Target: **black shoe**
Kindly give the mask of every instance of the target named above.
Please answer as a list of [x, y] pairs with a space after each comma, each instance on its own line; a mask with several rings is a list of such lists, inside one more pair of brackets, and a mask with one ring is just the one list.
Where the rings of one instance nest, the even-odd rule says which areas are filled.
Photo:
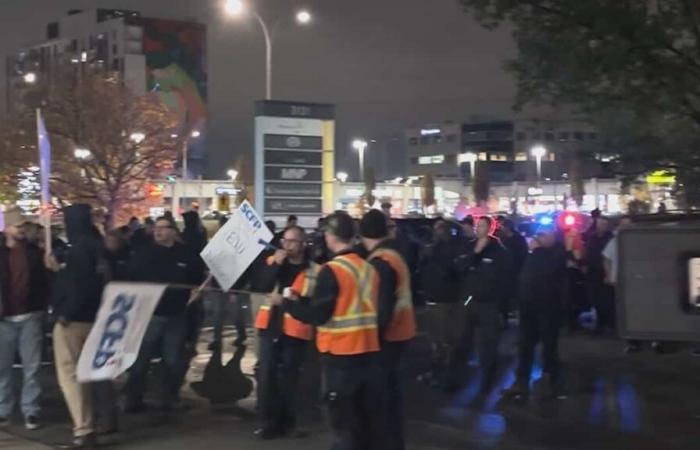
[[515, 382], [510, 388], [504, 389], [501, 393], [503, 398], [508, 400], [512, 400], [523, 401], [527, 400], [529, 396], [529, 386], [523, 383]]
[[67, 444], [59, 444], [55, 445], [56, 448], [63, 449], [74, 449], [91, 450], [96, 448], [96, 439], [94, 434], [90, 434], [74, 438], [73, 441]]
[[147, 411], [147, 408], [144, 402], [140, 401], [135, 401], [137, 402], [127, 402], [127, 403], [124, 409], [124, 413], [127, 414], [138, 414], [143, 413]]
[[284, 433], [279, 430], [275, 429], [267, 428], [260, 428], [255, 430], [254, 434], [258, 437], [263, 440], [270, 440], [280, 438], [284, 436]]
[[0, 427], [6, 427], [10, 425], [10, 420], [9, 418], [4, 416], [0, 416]]
[[26, 429], [31, 431], [36, 430], [40, 428], [40, 424], [39, 419], [36, 415], [29, 415], [25, 417], [25, 427]]
[[285, 433], [286, 438], [287, 437], [293, 439], [303, 439], [308, 437], [309, 436], [309, 432], [305, 430], [297, 428], [294, 428], [289, 430]]

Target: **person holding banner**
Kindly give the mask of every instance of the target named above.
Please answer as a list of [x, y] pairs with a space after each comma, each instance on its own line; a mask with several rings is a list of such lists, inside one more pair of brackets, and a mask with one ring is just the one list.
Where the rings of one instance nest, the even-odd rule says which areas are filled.
[[258, 376], [258, 407], [261, 417], [262, 427], [255, 432], [261, 439], [271, 439], [283, 436], [304, 437], [305, 433], [297, 429], [296, 416], [296, 400], [299, 372], [308, 341], [312, 340], [313, 330], [312, 326], [296, 320], [281, 307], [283, 290], [289, 288], [300, 296], [309, 297], [313, 295], [320, 266], [308, 260], [305, 254], [306, 235], [303, 229], [297, 226], [291, 226], [284, 231], [281, 241], [282, 248], [266, 259], [266, 267], [262, 269], [261, 280], [263, 290], [270, 293], [267, 298], [267, 302], [260, 307], [255, 323], [260, 335], [260, 354]]
[[25, 421], [25, 427], [31, 431], [39, 428], [41, 386], [39, 376], [41, 357], [43, 320], [49, 294], [47, 273], [43, 263], [42, 249], [25, 239], [21, 215], [17, 209], [5, 211], [5, 243], [0, 245], [0, 427], [9, 424], [16, 400], [12, 378], [12, 368], [15, 361], [15, 355], [19, 353], [22, 365], [23, 381], [21, 400], [21, 408]]
[[162, 358], [164, 368], [162, 384], [162, 410], [171, 410], [175, 405], [180, 387], [185, 363], [183, 359], [187, 328], [186, 309], [191, 290], [183, 286], [198, 286], [204, 278], [202, 265], [197, 256], [189, 247], [177, 241], [177, 229], [175, 221], [170, 217], [161, 216], [156, 221], [154, 231], [154, 242], [138, 250], [132, 258], [129, 269], [129, 274], [132, 281], [170, 284], [179, 286], [168, 287], [163, 295], [149, 324], [141, 346], [137, 360], [131, 368], [129, 378], [125, 389], [127, 398], [125, 411], [131, 413], [143, 412], [145, 408], [143, 397], [146, 387], [148, 371], [151, 359], [158, 353]]
[[93, 224], [90, 206], [85, 204], [74, 204], [63, 209], [66, 232], [70, 246], [60, 262], [52, 255], [46, 255], [47, 268], [57, 272], [53, 298], [53, 311], [57, 319], [53, 332], [54, 356], [58, 380], [69, 410], [73, 423], [74, 441], [60, 448], [92, 448], [95, 443], [95, 437], [92, 395], [92, 386], [77, 381], [77, 368], [79, 357], [96, 317], [100, 304], [105, 275], [99, 271], [103, 268], [100, 263], [103, 250], [102, 238]]
[[379, 279], [374, 268], [354, 251], [352, 245], [355, 235], [355, 225], [352, 218], [344, 213], [334, 213], [327, 218], [325, 238], [327, 246], [335, 255], [319, 272], [315, 292], [309, 299], [294, 292], [287, 292], [283, 302], [284, 307], [295, 319], [318, 327], [316, 338], [317, 347], [320, 353], [324, 379], [324, 398], [328, 407], [332, 429], [335, 435], [334, 449], [383, 449], [384, 419], [384, 392], [385, 388], [379, 356], [378, 307]]

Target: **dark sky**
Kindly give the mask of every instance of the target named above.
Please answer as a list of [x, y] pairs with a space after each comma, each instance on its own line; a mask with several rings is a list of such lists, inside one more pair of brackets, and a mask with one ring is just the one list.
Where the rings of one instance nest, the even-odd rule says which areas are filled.
[[[513, 55], [515, 48], [507, 31], [488, 32], [463, 13], [455, 0], [259, 0], [254, 3], [269, 22], [291, 16], [295, 6], [306, 6], [314, 12], [314, 25], [304, 28], [292, 26], [280, 28], [275, 43], [273, 58], [273, 97], [277, 99], [336, 103], [337, 107], [337, 169], [356, 173], [358, 157], [348, 149], [352, 138], [360, 136], [378, 140], [368, 151], [368, 163], [385, 168], [384, 175], [398, 175], [402, 167], [390, 151], [396, 152], [401, 143], [390, 139], [400, 136], [405, 127], [422, 123], [465, 119], [472, 115], [509, 116], [515, 88], [512, 78], [502, 68], [504, 59]], [[5, 56], [18, 48], [43, 41], [46, 23], [57, 19], [72, 8], [111, 7], [139, 10], [144, 16], [196, 20], [208, 24], [209, 52], [210, 176], [221, 177], [239, 154], [252, 154], [253, 103], [264, 96], [264, 48], [262, 34], [252, 18], [232, 20], [222, 16], [220, 0], [0, 0], [0, 55]], [[4, 99], [4, 72], [0, 76]]]

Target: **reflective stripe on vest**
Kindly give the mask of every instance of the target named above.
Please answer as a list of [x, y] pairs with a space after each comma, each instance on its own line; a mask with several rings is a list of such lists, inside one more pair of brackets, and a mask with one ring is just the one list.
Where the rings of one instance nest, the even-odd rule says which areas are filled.
[[397, 300], [388, 326], [384, 333], [384, 340], [391, 342], [400, 342], [412, 339], [416, 334], [416, 322], [412, 299], [410, 272], [403, 258], [399, 253], [392, 249], [386, 248], [378, 248], [369, 256], [369, 260], [378, 258], [386, 262], [392, 268], [396, 275], [397, 284], [395, 294]]
[[377, 311], [378, 277], [373, 267], [368, 263], [355, 254], [338, 256], [326, 264], [333, 272], [337, 282], [339, 291], [333, 315], [329, 321], [318, 328], [317, 339], [318, 350], [322, 353], [329, 353], [335, 355], [353, 355], [374, 352], [379, 350], [379, 343], [377, 325]]
[[[316, 286], [317, 278], [320, 267], [318, 264], [311, 262], [308, 268], [297, 275], [291, 287], [299, 295], [305, 297], [309, 297], [313, 295]], [[288, 313], [284, 313], [283, 317], [282, 330], [285, 335], [305, 340], [311, 340], [313, 336], [313, 327], [295, 319]], [[256, 319], [255, 327], [259, 329], [267, 329], [271, 316], [271, 305], [264, 305], [260, 306]], [[274, 292], [278, 287], [276, 286]]]

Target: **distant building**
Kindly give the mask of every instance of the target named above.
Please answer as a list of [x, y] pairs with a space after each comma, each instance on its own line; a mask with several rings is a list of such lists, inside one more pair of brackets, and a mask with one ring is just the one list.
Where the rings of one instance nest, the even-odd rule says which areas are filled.
[[[437, 178], [458, 178], [468, 182], [472, 176], [472, 166], [486, 163], [490, 181], [503, 183], [532, 181], [537, 179], [536, 159], [532, 150], [537, 146], [544, 146], [545, 152], [541, 161], [541, 179], [546, 180], [564, 180], [568, 178], [573, 156], [579, 150], [592, 151], [599, 146], [599, 137], [596, 130], [584, 122], [569, 120], [562, 121], [531, 119], [518, 119], [514, 120], [435, 124], [407, 129], [405, 133], [407, 153], [407, 176], [432, 175]], [[583, 165], [580, 169], [584, 178], [604, 176], [606, 159], [604, 155], [596, 154], [596, 159]]]
[[139, 12], [115, 9], [90, 9], [86, 10], [72, 10], [64, 17], [47, 25], [45, 42], [20, 50], [7, 58], [7, 108], [10, 113], [22, 100], [24, 91], [28, 84], [48, 78], [61, 66], [85, 64], [94, 69], [120, 73], [127, 84], [138, 94], [152, 93], [180, 116], [184, 132], [194, 133], [188, 144], [188, 167], [191, 177], [196, 178], [202, 175], [206, 166], [207, 96], [206, 48], [206, 25], [192, 22], [142, 17]]

